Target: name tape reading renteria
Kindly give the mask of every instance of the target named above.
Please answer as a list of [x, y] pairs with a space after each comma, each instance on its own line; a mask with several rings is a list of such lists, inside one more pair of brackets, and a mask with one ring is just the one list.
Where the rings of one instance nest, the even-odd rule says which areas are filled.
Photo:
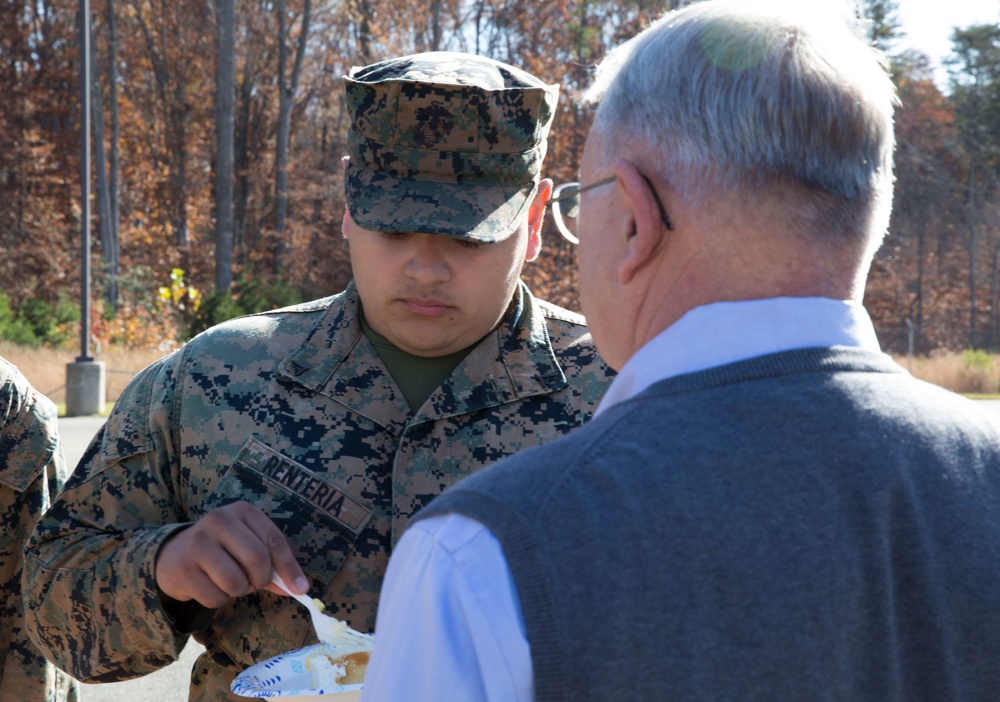
[[317, 474], [256, 439], [251, 437], [241, 450], [236, 460], [273, 482], [284, 487], [324, 512], [356, 534], [360, 533], [373, 514], [368, 508]]

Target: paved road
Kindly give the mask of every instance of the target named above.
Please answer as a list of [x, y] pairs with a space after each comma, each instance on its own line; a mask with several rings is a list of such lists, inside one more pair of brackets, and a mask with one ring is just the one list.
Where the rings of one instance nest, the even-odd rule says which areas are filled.
[[[205, 648], [191, 640], [178, 661], [162, 670], [135, 680], [97, 685], [84, 685], [81, 692], [82, 702], [187, 702], [190, 670], [196, 658]], [[75, 466], [85, 451], [90, 441], [105, 420], [100, 417], [60, 418], [59, 427], [67, 464]]]
[[[188, 644], [177, 662], [157, 672], [139, 679], [126, 682], [83, 686], [82, 702], [186, 702], [190, 670], [196, 657], [205, 649], [193, 641]], [[61, 418], [59, 425], [67, 462], [74, 466], [83, 454], [91, 439], [103, 422], [102, 417]], [[1000, 414], [1000, 400], [982, 400], [982, 404], [987, 408]]]

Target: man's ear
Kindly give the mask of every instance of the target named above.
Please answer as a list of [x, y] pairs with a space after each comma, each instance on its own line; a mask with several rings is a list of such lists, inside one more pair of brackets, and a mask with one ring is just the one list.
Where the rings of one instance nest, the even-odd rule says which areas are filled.
[[528, 242], [525, 257], [525, 261], [533, 261], [539, 254], [541, 250], [541, 231], [545, 213], [546, 205], [552, 193], [552, 180], [547, 178], [540, 180], [535, 196], [529, 206], [528, 223]]
[[621, 159], [615, 164], [615, 171], [631, 215], [633, 227], [625, 246], [625, 253], [618, 266], [620, 283], [629, 283], [637, 272], [647, 263], [662, 244], [666, 230], [663, 225], [659, 209], [643, 176], [631, 162]]

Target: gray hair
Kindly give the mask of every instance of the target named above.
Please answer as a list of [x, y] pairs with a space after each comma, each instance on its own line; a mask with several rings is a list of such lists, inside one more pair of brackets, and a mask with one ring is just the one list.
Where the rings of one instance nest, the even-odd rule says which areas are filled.
[[600, 66], [587, 98], [600, 101], [593, 128], [608, 160], [622, 153], [635, 155], [691, 204], [703, 204], [715, 193], [734, 191], [753, 198], [777, 195], [783, 213], [836, 245], [864, 244], [873, 254], [888, 224], [892, 195], [893, 109], [897, 101], [882, 55], [859, 38], [843, 17], [820, 18], [810, 6], [806, 14], [792, 6], [721, 0], [708, 0], [665, 15], [644, 32], [614, 50]]

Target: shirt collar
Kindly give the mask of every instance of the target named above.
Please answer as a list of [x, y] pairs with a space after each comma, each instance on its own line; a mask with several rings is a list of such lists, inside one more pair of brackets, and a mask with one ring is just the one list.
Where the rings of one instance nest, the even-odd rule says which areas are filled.
[[[568, 383], [548, 334], [545, 311], [521, 281], [502, 323], [474, 346], [455, 370], [443, 393], [441, 386], [431, 394], [433, 418], [469, 413], [531, 396], [555, 392], [566, 387]], [[389, 374], [382, 372], [385, 366], [373, 346], [362, 333], [360, 299], [353, 280], [340, 295], [322, 302], [328, 307], [302, 344], [281, 362], [279, 369], [282, 375], [315, 392], [332, 397], [352, 410], [397, 433], [411, 419], [409, 408]]]
[[693, 309], [640, 348], [627, 362], [613, 381], [594, 416], [613, 405], [633, 397], [661, 379], [702, 370], [759, 356], [802, 348], [847, 346], [880, 352], [880, 347], [871, 320], [863, 306], [851, 301], [814, 297], [783, 297], [759, 300], [714, 303]]

